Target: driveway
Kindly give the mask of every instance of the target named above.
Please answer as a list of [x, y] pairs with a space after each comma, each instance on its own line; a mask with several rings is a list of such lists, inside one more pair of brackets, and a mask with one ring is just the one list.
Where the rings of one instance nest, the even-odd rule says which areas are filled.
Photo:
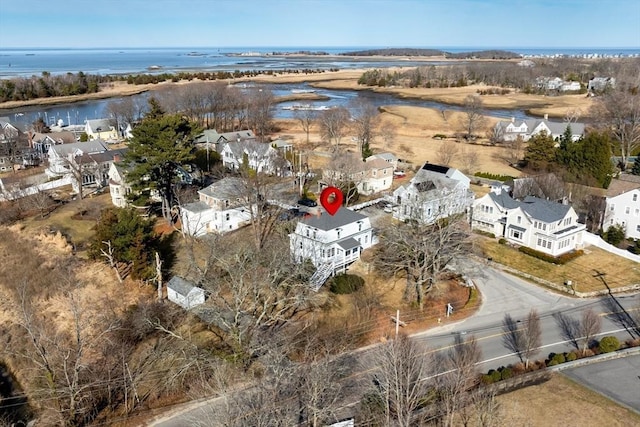
[[603, 395], [640, 414], [640, 354], [636, 355], [624, 357], [564, 370], [562, 373], [577, 382]]

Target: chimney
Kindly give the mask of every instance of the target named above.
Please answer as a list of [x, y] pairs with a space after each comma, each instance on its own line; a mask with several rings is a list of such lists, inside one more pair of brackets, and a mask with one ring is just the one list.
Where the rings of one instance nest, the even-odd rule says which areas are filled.
[[513, 115], [511, 118], [511, 122], [514, 123], [515, 122], [515, 118]]
[[119, 153], [115, 153], [113, 156], [113, 162], [116, 163], [120, 162], [121, 158], [120, 159], [120, 155]]
[[548, 114], [545, 113], [544, 116], [544, 120], [548, 120]]

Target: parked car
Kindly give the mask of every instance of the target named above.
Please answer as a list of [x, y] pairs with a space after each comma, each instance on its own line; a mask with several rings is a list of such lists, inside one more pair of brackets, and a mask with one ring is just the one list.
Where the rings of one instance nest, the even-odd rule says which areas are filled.
[[305, 198], [298, 200], [298, 204], [304, 206], [311, 207], [315, 207], [317, 206], [317, 202], [313, 200]]
[[393, 211], [393, 206], [391, 204], [387, 204], [384, 208], [384, 212], [388, 213], [392, 213]]
[[406, 175], [404, 171], [395, 171], [393, 177], [395, 179], [400, 179], [405, 177]]

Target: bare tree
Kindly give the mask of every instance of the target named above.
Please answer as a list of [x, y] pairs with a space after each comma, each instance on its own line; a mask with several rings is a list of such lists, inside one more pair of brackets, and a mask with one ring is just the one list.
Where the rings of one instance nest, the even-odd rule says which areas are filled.
[[639, 85], [636, 69], [634, 80], [629, 82], [621, 81], [617, 82], [615, 89], [597, 98], [590, 115], [596, 118], [597, 123], [599, 127], [610, 132], [613, 136], [617, 143], [621, 159], [620, 165], [622, 170], [626, 169], [628, 158], [640, 145], [640, 94], [638, 90]]
[[375, 125], [375, 121], [379, 114], [378, 110], [372, 102], [363, 98], [356, 98], [350, 105], [350, 109], [353, 121], [352, 126], [358, 146], [358, 151], [364, 160], [371, 155], [371, 145], [377, 136], [377, 130]]
[[129, 124], [132, 128], [136, 121], [142, 117], [143, 109], [144, 108], [131, 97], [123, 97], [117, 100], [108, 101], [107, 108], [108, 113], [112, 116], [116, 123], [116, 129], [121, 137], [125, 136], [124, 132]]
[[421, 420], [416, 419], [415, 411], [422, 405], [426, 403], [429, 393], [433, 386], [426, 378], [433, 372], [434, 366], [424, 349], [409, 337], [401, 335], [396, 339], [379, 346], [376, 352], [373, 366], [376, 370], [373, 380], [374, 384], [373, 394], [381, 404], [384, 419], [378, 421], [387, 426], [407, 427], [420, 425]]
[[483, 102], [479, 95], [468, 95], [464, 101], [464, 110], [465, 114], [462, 119], [461, 124], [465, 132], [465, 138], [469, 140], [474, 138], [476, 133], [485, 125], [486, 120], [483, 114]]
[[341, 150], [337, 150], [332, 153], [330, 162], [323, 171], [323, 179], [328, 185], [337, 187], [342, 190], [344, 199], [344, 205], [349, 206], [354, 200], [358, 194], [357, 189], [367, 178], [366, 171], [366, 164], [359, 155]]
[[455, 158], [459, 151], [457, 145], [454, 141], [448, 140], [444, 140], [435, 154], [437, 154], [437, 160], [439, 164], [444, 165], [450, 165], [453, 159]]
[[255, 134], [260, 141], [264, 142], [272, 127], [273, 117], [273, 109], [275, 102], [275, 98], [272, 91], [265, 87], [256, 87], [247, 94], [247, 122], [250, 128], [254, 129]]
[[501, 126], [497, 126], [497, 125], [493, 127], [487, 132], [487, 138], [492, 144], [496, 144], [504, 142], [504, 128]]
[[419, 221], [410, 221], [400, 224], [395, 224], [381, 230], [379, 248], [375, 255], [375, 263], [379, 271], [394, 274], [401, 273], [406, 276], [406, 285], [404, 293], [404, 300], [417, 304], [421, 308], [424, 303], [426, 295], [431, 291], [435, 284], [438, 276], [452, 260], [467, 253], [469, 236], [466, 224], [463, 218], [447, 218], [431, 224], [424, 224]]
[[318, 115], [318, 111], [311, 109], [297, 109], [299, 110], [294, 110], [293, 115], [295, 119], [299, 122], [302, 128], [306, 135], [306, 142], [308, 145], [310, 140], [309, 138], [311, 127], [316, 123]]
[[444, 426], [454, 426], [454, 416], [463, 408], [468, 404], [468, 391], [477, 383], [478, 371], [476, 364], [482, 359], [482, 352], [474, 336], [469, 337], [465, 340], [461, 335], [456, 335], [455, 341], [453, 345], [438, 364], [443, 373], [437, 377], [436, 383], [439, 397], [440, 397], [439, 406], [444, 417]]
[[517, 354], [521, 361], [525, 363], [525, 368], [528, 368], [530, 358], [540, 351], [542, 330], [541, 332], [540, 319], [535, 309], [531, 309], [524, 323], [519, 325], [507, 312], [503, 321], [503, 343], [506, 348]]
[[329, 143], [334, 145], [334, 149], [338, 150], [342, 138], [344, 137], [348, 127], [350, 118], [350, 113], [345, 107], [336, 107], [322, 112], [319, 114], [318, 119], [321, 134], [323, 139]]
[[587, 350], [592, 340], [600, 333], [602, 325], [602, 318], [592, 309], [590, 308], [582, 312], [582, 315], [578, 330], [579, 340], [581, 344], [581, 349], [583, 352]]
[[459, 153], [459, 157], [462, 164], [462, 170], [465, 174], [470, 175], [474, 174], [478, 168], [479, 162], [478, 154], [477, 150], [472, 149], [468, 147], [463, 146]]

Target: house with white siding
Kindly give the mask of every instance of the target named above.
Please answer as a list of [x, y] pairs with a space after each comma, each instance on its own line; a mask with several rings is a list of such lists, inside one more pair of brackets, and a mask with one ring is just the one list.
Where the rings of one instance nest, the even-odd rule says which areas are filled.
[[606, 204], [602, 227], [606, 231], [611, 225], [620, 225], [624, 227], [625, 231], [625, 236], [628, 238], [640, 239], [640, 176], [628, 174], [621, 174], [618, 178], [613, 180], [607, 190], [606, 195]]
[[494, 133], [500, 137], [504, 141], [515, 141], [518, 137], [527, 142], [533, 136], [544, 132], [555, 140], [564, 134], [568, 125], [572, 133], [572, 141], [578, 141], [584, 135], [585, 127], [584, 123], [570, 123], [549, 121], [546, 115], [543, 119], [539, 119], [517, 120], [513, 118], [509, 121], [500, 121], [496, 123]]
[[586, 225], [578, 223], [578, 215], [571, 206], [546, 200], [531, 196], [527, 196], [521, 201], [513, 199], [506, 191], [493, 191], [474, 201], [472, 211], [471, 222], [472, 228], [493, 234], [497, 237], [501, 237], [513, 244], [524, 246], [555, 257], [583, 247]]
[[[220, 180], [203, 189], [198, 191], [199, 200], [181, 207], [181, 213], [182, 229], [187, 235], [200, 236], [210, 233], [224, 233], [235, 230], [249, 224], [252, 218], [252, 213], [245, 193], [246, 187], [240, 178], [227, 177]], [[255, 205], [251, 208], [255, 210]]]
[[275, 174], [280, 176], [284, 176], [290, 174], [291, 165], [289, 161], [283, 158], [277, 150], [268, 143], [262, 143], [250, 140], [243, 140], [224, 143], [220, 152], [221, 159], [224, 166], [232, 170], [239, 170], [245, 162], [247, 166], [258, 173]]
[[291, 255], [296, 262], [303, 262], [308, 259], [317, 269], [316, 273], [311, 281], [312, 286], [317, 290], [329, 276], [339, 271], [345, 271], [348, 266], [360, 258], [361, 252], [376, 243], [370, 221], [367, 216], [343, 207], [338, 210], [333, 216], [322, 210], [316, 215], [307, 215], [298, 222], [294, 232], [289, 235]]
[[465, 213], [473, 203], [474, 195], [470, 188], [470, 179], [457, 169], [446, 166], [425, 163], [412, 179], [408, 185], [398, 187], [393, 194], [393, 202], [399, 206], [393, 213], [394, 218], [402, 221], [415, 220], [428, 224], [440, 219], [459, 214]]
[[111, 119], [94, 119], [92, 120], [87, 120], [85, 126], [85, 131], [90, 141], [91, 140], [101, 140], [106, 141], [111, 143], [119, 141], [118, 131], [114, 125]]
[[363, 161], [360, 156], [354, 153], [344, 153], [332, 161], [330, 165], [323, 170], [322, 179], [320, 183], [320, 189], [330, 185], [338, 186], [342, 183], [351, 182], [357, 187], [359, 194], [369, 195], [381, 192], [390, 189], [392, 185], [394, 168], [393, 164], [382, 158], [370, 158], [366, 161]]
[[192, 283], [178, 276], [174, 276], [167, 282], [167, 296], [169, 300], [179, 305], [187, 310], [202, 304], [205, 302], [205, 294], [203, 289], [193, 285]]

